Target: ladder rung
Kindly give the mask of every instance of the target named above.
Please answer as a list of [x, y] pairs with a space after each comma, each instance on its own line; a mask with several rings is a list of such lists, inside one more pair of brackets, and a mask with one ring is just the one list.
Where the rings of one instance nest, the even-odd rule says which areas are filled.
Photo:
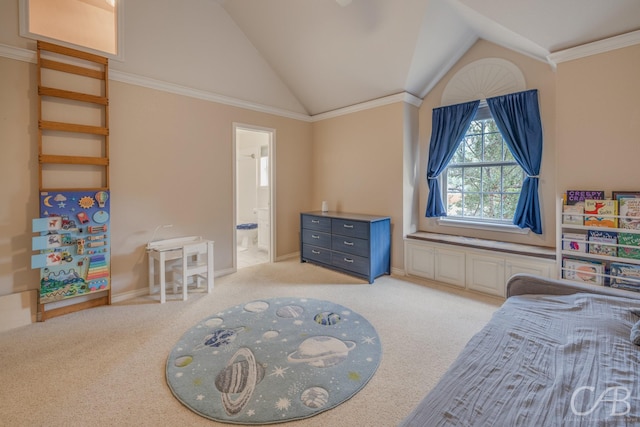
[[84, 125], [66, 123], [49, 121], [42, 121], [42, 119], [39, 123], [40, 129], [47, 130], [63, 131], [72, 132], [93, 134], [102, 135], [108, 135], [109, 133], [108, 128], [104, 127]]
[[78, 92], [70, 91], [60, 89], [45, 87], [39, 87], [39, 95], [46, 96], [62, 98], [98, 104], [103, 105], [108, 105], [108, 98], [101, 96], [87, 94]]
[[39, 190], [42, 192], [53, 192], [76, 191], [90, 191], [94, 192], [101, 191], [107, 191], [111, 190], [107, 187], [50, 187], [44, 187]]
[[102, 157], [92, 157], [76, 156], [54, 155], [39, 155], [39, 162], [42, 164], [65, 164], [88, 165], [109, 166], [109, 159]]
[[108, 59], [105, 57], [65, 47], [56, 45], [42, 41], [38, 41], [37, 44], [38, 49], [78, 58], [104, 65], [108, 64]]
[[78, 75], [82, 76], [89, 77], [101, 80], [105, 80], [105, 72], [103, 71], [91, 69], [75, 65], [69, 64], [64, 63], [52, 60], [41, 58], [40, 63], [41, 68], [53, 69], [54, 70]]

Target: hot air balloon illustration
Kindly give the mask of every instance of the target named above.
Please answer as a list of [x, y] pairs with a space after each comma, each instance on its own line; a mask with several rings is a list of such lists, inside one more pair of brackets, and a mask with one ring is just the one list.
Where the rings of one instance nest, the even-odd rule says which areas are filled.
[[104, 191], [99, 191], [95, 194], [95, 198], [98, 203], [99, 207], [103, 208], [104, 207], [107, 200], [108, 200], [109, 196], [108, 192]]

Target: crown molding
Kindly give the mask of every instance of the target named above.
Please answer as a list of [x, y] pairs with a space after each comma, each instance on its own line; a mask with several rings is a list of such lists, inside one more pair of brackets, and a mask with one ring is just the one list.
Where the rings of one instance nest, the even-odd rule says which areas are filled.
[[[385, 97], [343, 108], [312, 116], [234, 98], [203, 90], [196, 89], [117, 70], [110, 68], [109, 73], [109, 80], [129, 84], [199, 99], [245, 109], [307, 122], [311, 122], [344, 115], [398, 102], [404, 102], [419, 107], [423, 104], [421, 99], [407, 92], [403, 92]], [[35, 51], [0, 44], [0, 56], [16, 60], [35, 64], [37, 60]]]
[[640, 30], [639, 30], [594, 42], [563, 50], [554, 52], [547, 56], [548, 62], [555, 68], [558, 63], [569, 61], [618, 49], [634, 45], [640, 43]]
[[312, 120], [309, 115], [293, 112], [286, 110], [241, 100], [207, 91], [187, 87], [138, 75], [110, 69], [109, 74], [110, 80], [116, 81], [166, 92], [226, 105], [255, 111], [308, 122]]
[[371, 109], [390, 104], [400, 102], [404, 102], [420, 108], [423, 100], [407, 92], [402, 92], [397, 94], [388, 96], [342, 108], [319, 114], [311, 116], [312, 121], [314, 122], [327, 119], [350, 114], [361, 111]]
[[3, 44], [0, 44], [0, 57], [5, 57], [11, 59], [32, 63], [36, 64], [37, 60], [36, 52], [28, 49], [24, 49], [11, 46]]

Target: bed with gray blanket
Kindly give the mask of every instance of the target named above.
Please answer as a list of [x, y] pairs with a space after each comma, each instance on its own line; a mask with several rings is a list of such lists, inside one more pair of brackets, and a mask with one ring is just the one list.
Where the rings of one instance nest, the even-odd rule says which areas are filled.
[[640, 345], [640, 330], [640, 294], [604, 287], [585, 286], [521, 274], [511, 278], [507, 286], [508, 298], [484, 328], [472, 338], [439, 382], [403, 422], [402, 426], [618, 426], [640, 426]]

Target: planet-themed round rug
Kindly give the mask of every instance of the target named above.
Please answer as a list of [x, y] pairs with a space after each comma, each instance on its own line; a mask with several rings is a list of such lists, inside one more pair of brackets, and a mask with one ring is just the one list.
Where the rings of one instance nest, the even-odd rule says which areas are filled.
[[263, 424], [278, 423], [310, 417], [335, 407], [349, 399], [364, 387], [379, 367], [382, 349], [379, 337], [373, 326], [362, 316], [346, 307], [332, 302], [306, 298], [273, 298], [253, 301], [229, 308], [201, 321], [184, 334], [170, 353], [166, 365], [166, 379], [172, 392], [185, 406], [204, 417], [217, 421], [236, 424]]

